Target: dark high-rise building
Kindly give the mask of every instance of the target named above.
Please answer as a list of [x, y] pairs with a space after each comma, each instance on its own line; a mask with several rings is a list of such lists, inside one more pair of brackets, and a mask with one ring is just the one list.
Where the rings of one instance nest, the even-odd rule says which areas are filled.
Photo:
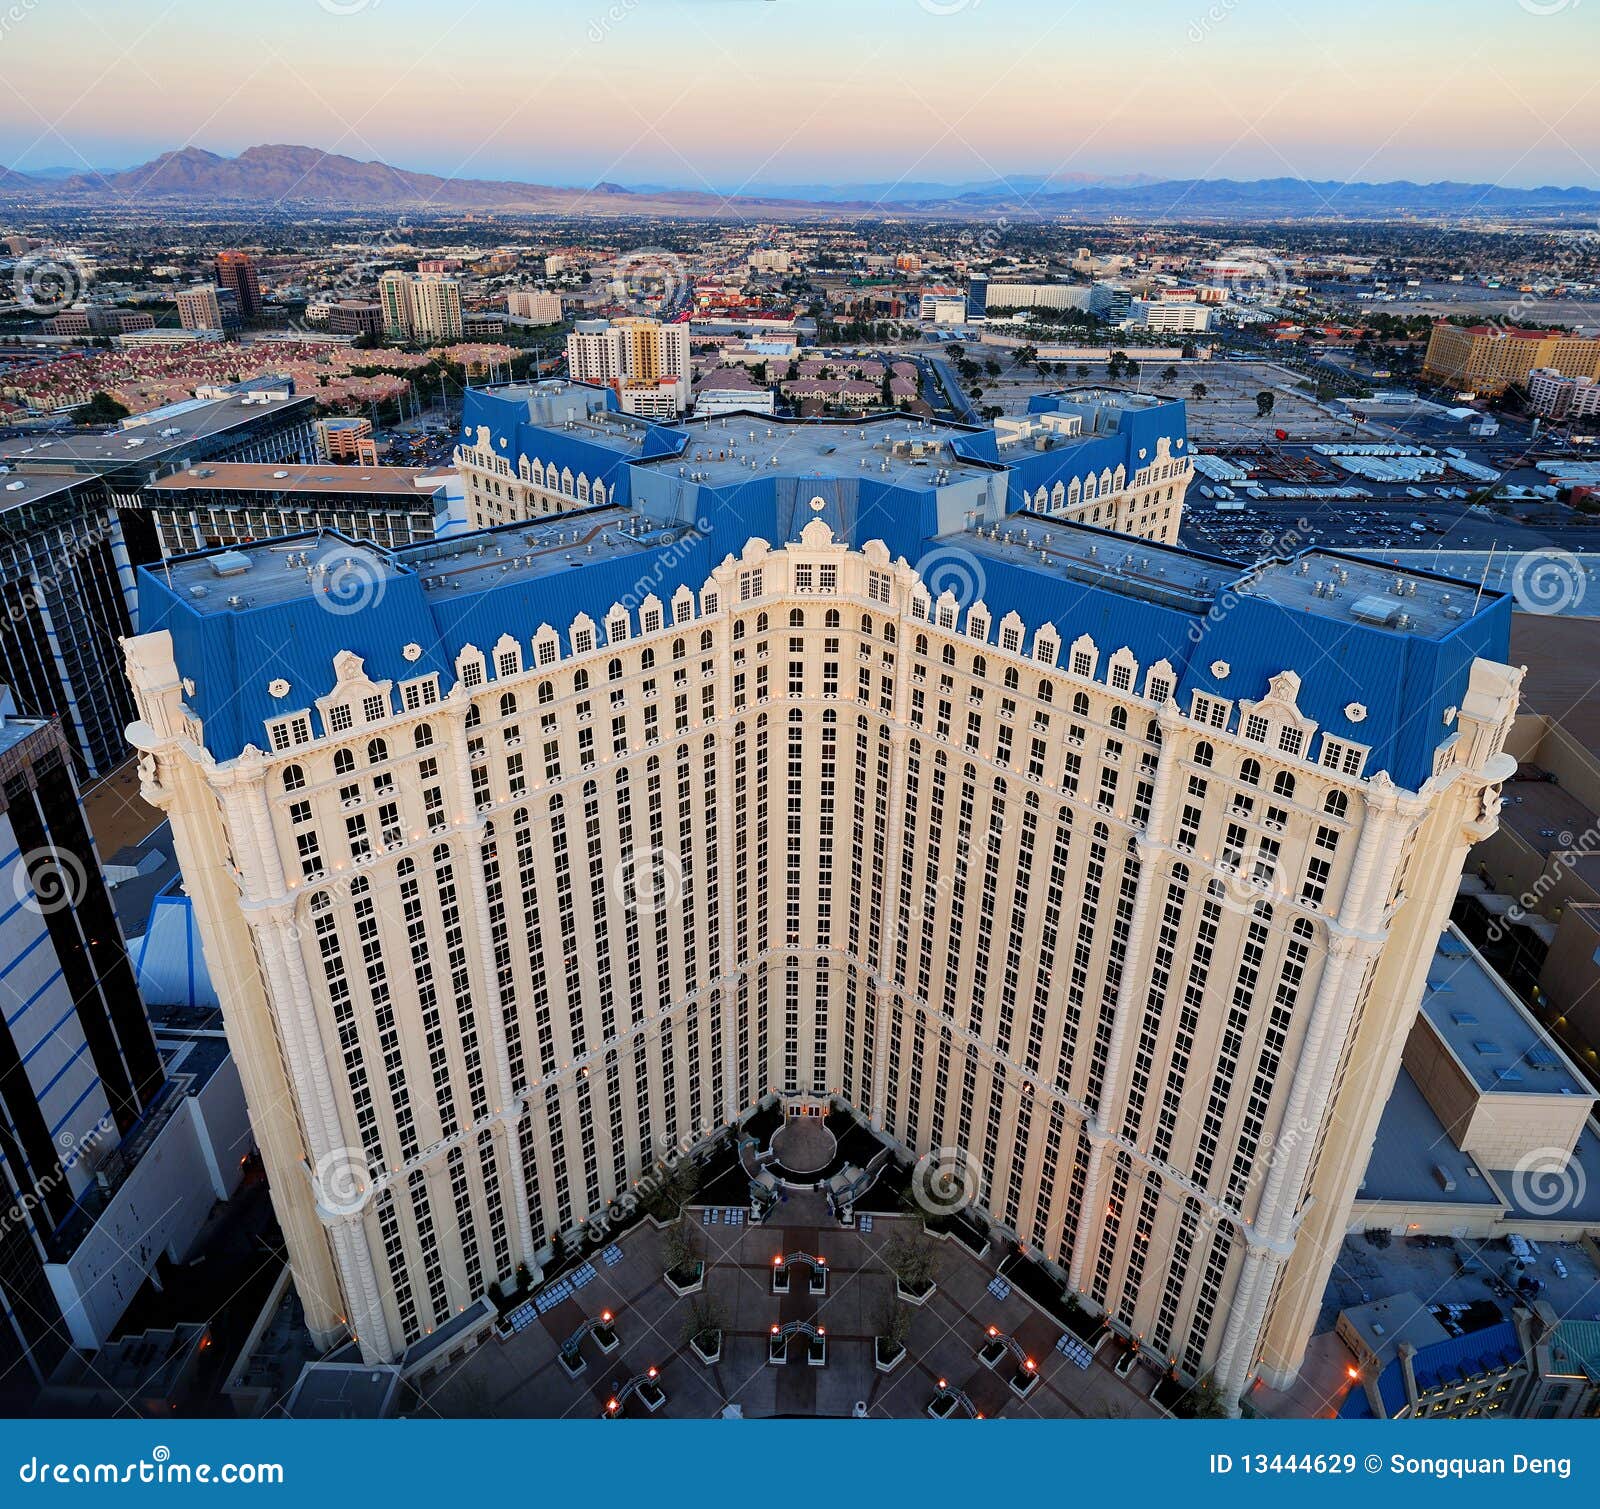
[[218, 254], [215, 261], [216, 280], [219, 287], [232, 293], [237, 303], [240, 318], [246, 326], [257, 322], [262, 318], [263, 307], [259, 279], [254, 263], [246, 252], [226, 249]]
[[167, 1079], [78, 798], [66, 743], [56, 722], [16, 718], [9, 692], [0, 686], [0, 846], [12, 857], [0, 862], [5, 909], [0, 917], [0, 1195], [12, 1215], [0, 1223], [0, 1398], [9, 1399], [37, 1384], [66, 1350], [73, 1334], [46, 1266], [66, 1261], [70, 1223], [97, 1185], [97, 1176], [160, 1097]]

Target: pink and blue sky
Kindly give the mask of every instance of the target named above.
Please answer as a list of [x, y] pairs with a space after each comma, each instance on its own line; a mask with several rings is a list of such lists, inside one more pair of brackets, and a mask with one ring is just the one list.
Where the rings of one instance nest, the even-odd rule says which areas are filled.
[[909, 179], [957, 182], [1013, 173], [1143, 173], [1157, 176], [1459, 179], [1600, 186], [1600, 0], [1030, 0], [266, 0], [8, 0], [0, 8], [0, 165], [123, 167], [187, 144], [229, 154], [256, 142], [295, 142], [439, 173], [557, 183], [661, 184], [695, 188]]

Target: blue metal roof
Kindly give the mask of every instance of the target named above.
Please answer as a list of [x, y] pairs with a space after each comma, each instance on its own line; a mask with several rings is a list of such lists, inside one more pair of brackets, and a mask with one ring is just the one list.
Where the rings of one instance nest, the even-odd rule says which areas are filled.
[[[168, 584], [167, 574], [140, 570], [141, 620], [146, 630], [170, 630], [180, 674], [195, 688], [187, 696], [216, 759], [232, 758], [248, 743], [265, 744], [264, 722], [305, 707], [333, 686], [332, 662], [341, 650], [357, 653], [374, 679], [402, 681], [436, 671], [448, 689], [458, 653], [468, 643], [487, 653], [505, 632], [527, 644], [543, 623], [563, 636], [581, 612], [600, 622], [614, 601], [633, 607], [650, 592], [665, 602], [683, 585], [697, 592], [712, 569], [754, 537], [782, 547], [816, 517], [856, 549], [875, 539], [914, 565], [942, 552], [978, 552], [982, 597], [996, 622], [1014, 610], [1031, 632], [1049, 622], [1067, 645], [1087, 632], [1105, 657], [1126, 645], [1143, 668], [1165, 658], [1173, 666], [1182, 705], [1196, 689], [1233, 700], [1261, 697], [1271, 676], [1290, 668], [1301, 675], [1300, 711], [1326, 731], [1372, 747], [1366, 773], [1384, 770], [1407, 788], [1426, 781], [1447, 728], [1445, 710], [1462, 702], [1474, 658], [1507, 659], [1511, 599], [1494, 593], [1432, 632], [1409, 632], [1310, 607], [1290, 586], [1291, 565], [1266, 571], [1052, 519], [1018, 514], [1017, 520], [1072, 540], [1098, 540], [1103, 553], [1148, 549], [1175, 574], [1208, 582], [1162, 593], [1104, 571], [1092, 580], [1071, 579], [1025, 553], [985, 548], [948, 516], [952, 507], [994, 496], [1006, 464], [963, 468], [941, 521], [941, 490], [933, 470], [898, 469], [891, 477], [860, 466], [851, 437], [873, 420], [834, 426], [841, 454], [811, 444], [802, 469], [758, 468], [713, 483], [682, 479], [658, 458], [679, 456], [687, 432], [646, 424], [631, 455], [571, 431], [530, 425], [525, 402], [476, 389], [467, 395], [465, 428], [486, 424], [500, 453], [537, 455], [605, 479], [623, 506], [632, 498], [643, 523], [694, 526], [679, 539], [573, 561], [571, 570], [508, 574], [475, 590], [431, 591], [423, 586], [437, 545], [385, 551], [327, 534], [307, 540], [328, 554], [356, 552], [373, 564], [370, 599], [359, 612], [330, 612], [315, 590], [292, 582], [227, 610]], [[1151, 450], [1183, 406], [1167, 404], [1121, 414], [1119, 431], [1037, 456], [1062, 465], [1079, 450]], [[484, 542], [516, 554], [524, 533], [547, 518], [450, 539], [453, 551]], [[950, 448], [963, 454], [994, 453], [991, 432], [963, 432]], [[558, 516], [559, 524], [616, 523], [609, 508]], [[1369, 572], [1373, 564], [1316, 550], [1319, 568], [1344, 561]], [[274, 701], [266, 685], [280, 676], [295, 689], [287, 702]], [[286, 548], [283, 540], [246, 547], [246, 553]], [[1443, 580], [1414, 570], [1405, 575], [1433, 584]]]

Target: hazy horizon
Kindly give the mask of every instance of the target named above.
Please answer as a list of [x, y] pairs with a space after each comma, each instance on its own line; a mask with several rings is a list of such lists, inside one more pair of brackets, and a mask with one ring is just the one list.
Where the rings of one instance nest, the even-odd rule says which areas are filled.
[[1448, 9], [1353, 0], [1337, 10], [1300, 0], [1258, 10], [1246, 0], [1158, 0], [1117, 9], [1013, 0], [473, 0], [447, 11], [424, 0], [290, 0], [265, 12], [176, 0], [166, 5], [85, 0], [66, 8], [20, 3], [0, 23], [5, 88], [0, 93], [0, 164], [23, 169], [127, 167], [190, 144], [230, 156], [255, 143], [293, 143], [449, 176], [577, 185], [602, 181], [728, 192], [776, 185], [983, 181], [1014, 174], [1495, 182], [1509, 187], [1600, 186], [1600, 77], [1600, 9], [1569, 0], [1464, 0]]

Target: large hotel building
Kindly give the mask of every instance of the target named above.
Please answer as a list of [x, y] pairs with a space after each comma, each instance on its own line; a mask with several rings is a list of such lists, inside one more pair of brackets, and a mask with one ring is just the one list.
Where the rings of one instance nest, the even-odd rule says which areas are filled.
[[[526, 1263], [536, 1278], [556, 1236], [601, 1213], [667, 1147], [729, 1125], [766, 1094], [839, 1097], [910, 1153], [971, 1159], [986, 1211], [1130, 1335], [1234, 1399], [1254, 1376], [1292, 1378], [1314, 1321], [1469, 845], [1494, 827], [1519, 676], [1506, 666], [1510, 600], [1332, 552], [1292, 548], [1251, 568], [1166, 544], [1190, 472], [1181, 407], [1073, 394], [1037, 402], [1037, 428], [1021, 437], [890, 416], [838, 424], [737, 415], [667, 429], [621, 415], [586, 389], [559, 385], [470, 392], [457, 454], [482, 533], [390, 551], [310, 536], [178, 559], [142, 579], [144, 633], [127, 642], [144, 794], [168, 812], [311, 1328], [325, 1341], [353, 1330], [367, 1360], [399, 1357]], [[1111, 495], [1116, 518], [1071, 516]]]

